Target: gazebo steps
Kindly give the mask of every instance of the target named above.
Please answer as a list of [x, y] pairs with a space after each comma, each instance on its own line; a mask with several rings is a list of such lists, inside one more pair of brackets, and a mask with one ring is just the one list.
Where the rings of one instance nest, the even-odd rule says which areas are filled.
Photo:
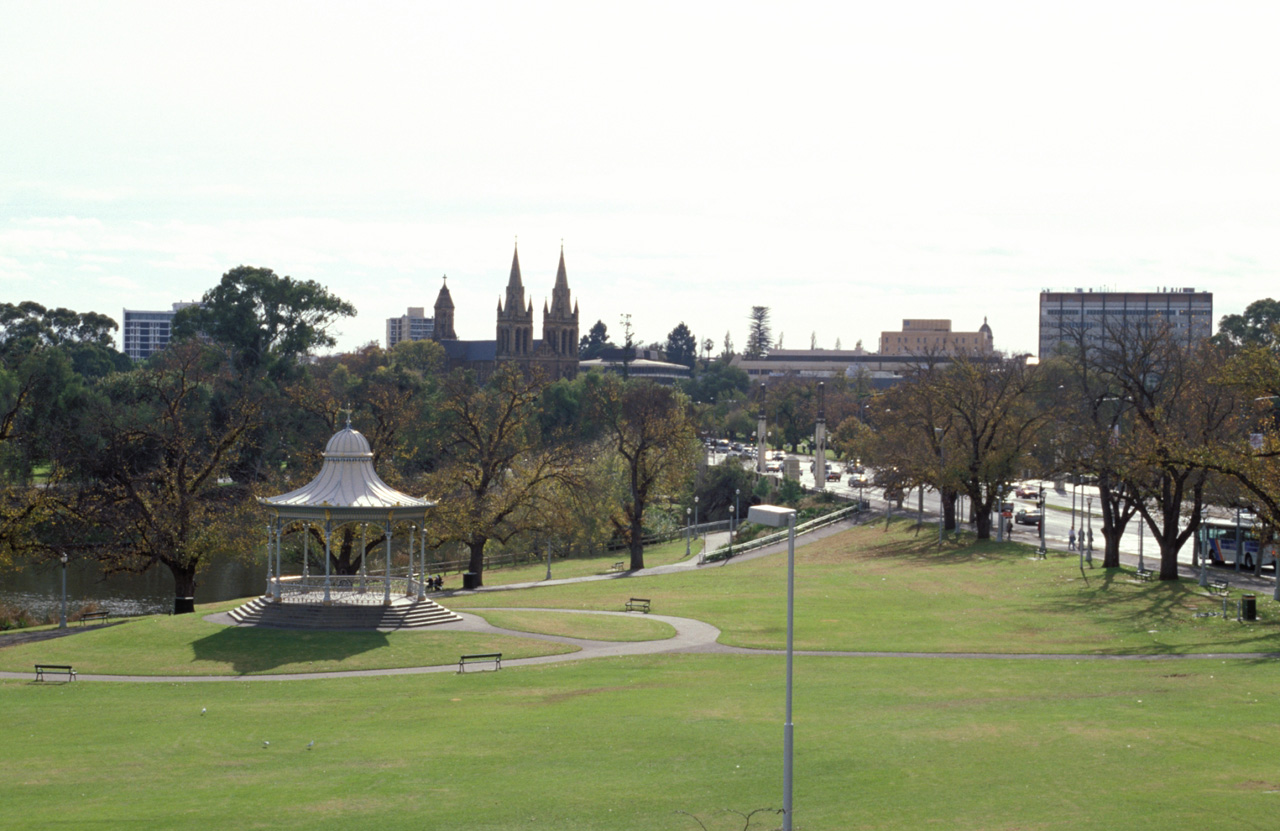
[[402, 629], [419, 628], [462, 620], [458, 615], [430, 600], [384, 606], [377, 605], [359, 606], [281, 603], [277, 604], [258, 598], [231, 611], [228, 615], [239, 625], [302, 629], [349, 630]]

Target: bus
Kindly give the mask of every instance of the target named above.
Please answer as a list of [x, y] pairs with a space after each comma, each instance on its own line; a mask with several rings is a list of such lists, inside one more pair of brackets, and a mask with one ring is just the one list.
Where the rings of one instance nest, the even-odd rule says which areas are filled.
[[1237, 539], [1239, 540], [1241, 568], [1250, 570], [1254, 568], [1261, 548], [1262, 566], [1274, 568], [1276, 563], [1274, 542], [1261, 547], [1258, 533], [1251, 516], [1242, 516], [1238, 526], [1235, 521], [1218, 519], [1203, 519], [1199, 530], [1201, 549], [1214, 565], [1234, 566], [1237, 559]]

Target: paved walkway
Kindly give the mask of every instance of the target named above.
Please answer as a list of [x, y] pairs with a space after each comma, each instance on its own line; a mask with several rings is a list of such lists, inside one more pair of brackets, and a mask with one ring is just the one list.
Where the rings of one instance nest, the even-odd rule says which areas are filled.
[[[577, 646], [576, 652], [504, 661], [506, 666], [536, 665], [635, 655], [690, 653], [772, 656], [785, 654], [785, 650], [732, 647], [717, 642], [721, 630], [707, 623], [687, 618], [653, 614], [643, 616], [670, 624], [677, 632], [671, 639], [634, 642], [599, 641], [530, 633], [494, 627], [475, 614], [456, 612], [463, 620], [431, 627], [428, 631], [454, 631], [505, 635]], [[1165, 661], [1173, 660], [1280, 659], [1277, 652], [1112, 655], [1040, 653], [962, 653], [855, 651], [795, 651], [796, 656], [976, 660]], [[255, 675], [185, 676], [146, 676], [79, 674], [77, 680], [141, 683], [191, 683], [237, 681], [284, 681], [457, 672], [456, 663], [434, 666], [329, 672]], [[663, 574], [700, 568], [721, 567], [787, 551], [786, 541], [736, 556], [731, 560], [700, 564], [696, 558], [645, 570], [481, 588], [477, 590], [451, 592], [449, 596], [478, 594], [532, 587]], [[67, 635], [97, 627], [82, 629], [56, 630], [0, 636], [0, 647]], [[1270, 589], [1274, 582], [1245, 573], [1228, 572], [1233, 585], [1238, 588]], [[856, 523], [852, 521], [836, 523], [796, 538], [799, 546], [845, 530]], [[531, 608], [523, 609], [503, 607], [503, 611], [529, 611], [638, 617], [639, 613]], [[708, 535], [707, 552], [727, 541], [727, 532]], [[31, 680], [32, 673], [0, 672], [0, 679]], [[234, 625], [227, 613], [215, 613], [205, 618], [216, 623]], [[1183, 567], [1180, 571], [1185, 579], [1195, 579], [1199, 573]], [[1100, 562], [1100, 554], [1095, 551], [1095, 565]], [[1209, 572], [1220, 577], [1220, 569]]]

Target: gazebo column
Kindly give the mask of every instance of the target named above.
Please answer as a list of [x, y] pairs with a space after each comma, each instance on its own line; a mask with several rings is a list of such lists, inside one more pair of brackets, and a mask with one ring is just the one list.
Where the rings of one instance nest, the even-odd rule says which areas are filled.
[[330, 572], [332, 525], [329, 511], [326, 511], [325, 528], [325, 577], [323, 603], [326, 605], [331, 605], [330, 589], [331, 585]]
[[409, 559], [408, 577], [406, 583], [406, 587], [405, 596], [414, 596], [414, 592], [412, 586], [412, 580], [414, 564], [414, 543], [416, 528], [415, 524], [410, 524], [409, 528], [408, 561]]
[[364, 594], [366, 590], [366, 586], [367, 570], [366, 566], [367, 548], [367, 523], [361, 523], [361, 529], [362, 533], [361, 538], [360, 569], [360, 580], [359, 593]]
[[385, 554], [386, 566], [384, 584], [384, 605], [390, 605], [391, 567], [391, 556], [392, 528], [391, 521], [387, 520], [384, 524], [385, 544]]
[[273, 597], [273, 561], [272, 556], [273, 534], [273, 524], [269, 522], [267, 528], [268, 533], [267, 546], [267, 560], [268, 570], [266, 587], [264, 596], [269, 597]]
[[278, 603], [282, 602], [282, 558], [281, 554], [282, 546], [283, 524], [277, 515], [274, 525], [275, 524], [276, 592], [274, 600]]
[[426, 547], [425, 518], [424, 525], [420, 539], [420, 572], [419, 586], [417, 598], [420, 601], [425, 599], [425, 585], [427, 577], [425, 567]]
[[303, 524], [304, 541], [303, 562], [303, 570], [302, 575], [305, 580], [309, 575], [309, 545], [310, 523]]

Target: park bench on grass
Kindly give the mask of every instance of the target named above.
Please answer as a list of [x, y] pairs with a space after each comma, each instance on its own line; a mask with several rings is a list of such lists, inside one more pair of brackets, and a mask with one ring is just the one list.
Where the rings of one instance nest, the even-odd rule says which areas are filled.
[[1141, 581], [1150, 581], [1154, 574], [1154, 571], [1144, 568], [1140, 568], [1135, 571], [1136, 578]]
[[80, 618], [80, 622], [82, 626], [91, 621], [105, 621], [109, 619], [109, 612], [104, 611], [85, 612]]
[[1227, 594], [1229, 587], [1229, 583], [1227, 579], [1223, 578], [1210, 578], [1208, 582], [1211, 593], [1220, 594]]
[[645, 598], [639, 598], [631, 597], [625, 605], [625, 611], [640, 611], [646, 613], [650, 612], [650, 600]]
[[75, 680], [76, 674], [75, 670], [69, 665], [59, 665], [35, 664], [36, 682], [43, 682], [45, 673], [65, 673], [67, 677], [68, 682]]
[[500, 669], [502, 653], [487, 653], [483, 654], [464, 655], [460, 656], [458, 673], [464, 673], [466, 665], [478, 662], [493, 662], [495, 671]]

